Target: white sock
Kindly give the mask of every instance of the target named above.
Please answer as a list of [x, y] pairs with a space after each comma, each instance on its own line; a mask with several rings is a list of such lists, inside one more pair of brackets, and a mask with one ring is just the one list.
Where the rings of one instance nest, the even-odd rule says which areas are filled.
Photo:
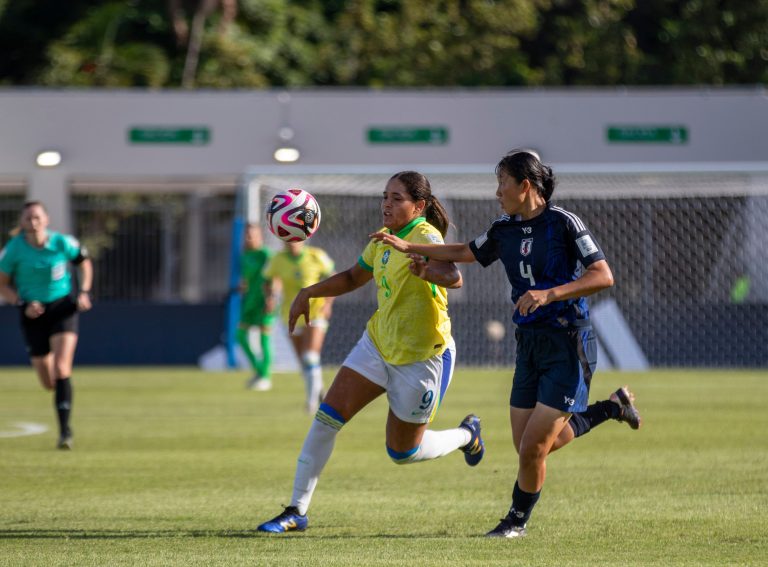
[[440, 431], [426, 430], [422, 438], [421, 444], [418, 450], [410, 457], [401, 461], [395, 461], [399, 464], [407, 464], [415, 462], [430, 460], [442, 457], [469, 443], [471, 439], [471, 434], [464, 427]]
[[291, 505], [297, 507], [300, 514], [305, 515], [309, 505], [320, 475], [333, 450], [338, 429], [315, 418], [306, 437], [297, 463]]
[[320, 362], [320, 354], [312, 351], [310, 351], [304, 354], [302, 362], [302, 374], [305, 382], [306, 400], [308, 408], [312, 414], [319, 403], [319, 399], [323, 388], [322, 375], [322, 368]]

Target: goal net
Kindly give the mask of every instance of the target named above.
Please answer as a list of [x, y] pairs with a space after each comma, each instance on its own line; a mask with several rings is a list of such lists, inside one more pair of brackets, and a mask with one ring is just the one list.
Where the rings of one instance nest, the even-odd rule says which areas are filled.
[[[763, 366], [768, 364], [768, 334], [765, 323], [768, 307], [768, 171], [670, 171], [557, 172], [558, 182], [553, 202], [579, 215], [599, 240], [615, 275], [615, 287], [590, 298], [604, 363], [632, 369], [632, 363], [622, 364], [629, 350], [639, 354], [640, 366]], [[340, 271], [354, 264], [366, 244], [368, 234], [382, 225], [379, 209], [380, 196], [392, 171], [305, 172], [249, 171], [243, 181], [246, 215], [259, 222], [263, 216], [263, 204], [277, 191], [296, 186], [315, 194], [322, 209], [322, 224], [310, 243], [327, 251]], [[449, 292], [449, 305], [459, 365], [513, 365], [515, 348], [509, 285], [499, 262], [485, 269], [476, 264], [461, 265], [465, 286]], [[429, 176], [434, 194], [445, 204], [453, 224], [445, 241], [466, 243], [485, 231], [501, 213], [494, 197], [496, 182], [491, 166], [485, 173], [419, 170]], [[336, 299], [323, 357], [330, 364], [339, 364], [360, 335], [375, 306], [375, 287], [370, 286]], [[267, 244], [278, 249], [281, 243], [272, 237]]]

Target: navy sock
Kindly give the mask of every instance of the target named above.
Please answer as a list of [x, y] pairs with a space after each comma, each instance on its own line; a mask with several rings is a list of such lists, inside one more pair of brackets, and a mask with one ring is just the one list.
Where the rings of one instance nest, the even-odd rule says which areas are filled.
[[70, 435], [69, 421], [72, 403], [72, 387], [70, 378], [66, 378], [56, 380], [55, 387], [55, 406], [57, 411], [61, 436]]
[[604, 400], [592, 404], [583, 412], [573, 414], [569, 421], [570, 425], [576, 438], [587, 433], [593, 428], [596, 427], [609, 419], [618, 419], [621, 409], [619, 405], [609, 400]]
[[510, 508], [509, 515], [514, 521], [514, 525], [522, 527], [527, 523], [534, 507], [538, 501], [540, 496], [540, 491], [535, 493], [529, 493], [520, 489], [518, 482], [516, 482], [513, 491], [512, 507]]

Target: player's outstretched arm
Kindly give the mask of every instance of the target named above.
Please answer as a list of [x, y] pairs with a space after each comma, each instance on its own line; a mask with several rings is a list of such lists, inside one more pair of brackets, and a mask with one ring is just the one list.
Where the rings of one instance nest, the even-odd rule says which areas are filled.
[[302, 315], [309, 324], [309, 299], [316, 297], [336, 297], [355, 290], [372, 279], [372, 273], [355, 264], [349, 269], [331, 276], [311, 286], [301, 289], [292, 302], [289, 314], [289, 332], [293, 333], [296, 323]]
[[410, 271], [416, 276], [429, 282], [445, 288], [458, 289], [463, 285], [463, 281], [461, 273], [453, 262], [445, 262], [433, 259], [428, 261], [420, 254], [407, 254], [411, 260], [409, 267]]
[[384, 232], [377, 232], [369, 235], [370, 238], [384, 243], [391, 246], [397, 250], [404, 253], [415, 253], [435, 260], [439, 260], [447, 262], [463, 262], [468, 263], [476, 261], [474, 255], [471, 251], [468, 244], [459, 243], [457, 244], [418, 244], [406, 241], [394, 235]]

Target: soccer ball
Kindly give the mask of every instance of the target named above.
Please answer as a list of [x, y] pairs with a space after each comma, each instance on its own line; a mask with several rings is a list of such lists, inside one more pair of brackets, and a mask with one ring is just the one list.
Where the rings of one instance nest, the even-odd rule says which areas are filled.
[[296, 188], [292, 188], [274, 195], [267, 207], [266, 214], [267, 226], [274, 235], [286, 242], [297, 242], [306, 240], [314, 234], [319, 226], [321, 214], [319, 206], [315, 198], [309, 192]]

